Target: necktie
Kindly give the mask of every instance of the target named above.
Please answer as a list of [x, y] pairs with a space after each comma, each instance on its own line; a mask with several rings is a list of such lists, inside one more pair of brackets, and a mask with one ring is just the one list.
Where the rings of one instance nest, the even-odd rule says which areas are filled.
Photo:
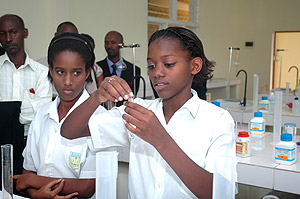
[[111, 74], [112, 75], [117, 75], [116, 72], [116, 65], [114, 63], [112, 66], [113, 70]]

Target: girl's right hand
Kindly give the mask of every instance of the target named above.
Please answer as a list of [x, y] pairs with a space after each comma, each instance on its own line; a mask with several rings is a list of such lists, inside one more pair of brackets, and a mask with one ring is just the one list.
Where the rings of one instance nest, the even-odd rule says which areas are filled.
[[125, 80], [115, 75], [110, 77], [106, 77], [101, 83], [99, 88], [91, 95], [95, 95], [96, 98], [99, 103], [103, 103], [107, 101], [111, 101], [116, 102], [126, 100], [133, 97], [133, 93], [131, 89]]

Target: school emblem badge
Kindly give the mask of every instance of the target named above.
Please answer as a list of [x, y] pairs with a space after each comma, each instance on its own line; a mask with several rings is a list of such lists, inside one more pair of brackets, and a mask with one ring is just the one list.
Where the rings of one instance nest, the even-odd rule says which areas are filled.
[[80, 160], [81, 154], [79, 153], [74, 152], [70, 152], [69, 161], [69, 163], [72, 169], [77, 170], [79, 169]]

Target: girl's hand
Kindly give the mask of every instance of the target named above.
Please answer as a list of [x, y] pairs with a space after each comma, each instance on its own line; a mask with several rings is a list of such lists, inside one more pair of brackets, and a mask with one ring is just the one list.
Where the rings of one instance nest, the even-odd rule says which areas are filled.
[[[69, 194], [65, 196], [60, 196], [58, 195], [63, 188], [64, 186], [65, 181], [62, 179], [57, 179], [59, 180], [54, 180], [48, 183], [33, 193], [32, 197], [38, 199], [38, 198], [49, 199], [70, 199], [75, 197], [79, 194], [77, 192]], [[55, 188], [52, 188], [57, 184], [59, 185]]]
[[101, 82], [100, 86], [97, 90], [97, 91], [93, 93], [96, 97], [99, 103], [102, 103], [108, 101], [118, 102], [119, 101], [123, 101], [123, 99], [128, 100], [128, 99], [133, 97], [133, 93], [132, 93], [131, 89], [125, 80], [119, 77], [114, 75], [115, 76], [107, 77]]
[[30, 183], [29, 185], [30, 180], [34, 180], [35, 175], [33, 174], [23, 174], [21, 175], [15, 175], [14, 174], [13, 179], [16, 180], [16, 189], [20, 192], [21, 192], [30, 187]]
[[138, 104], [131, 102], [126, 102], [125, 105], [126, 106], [125, 111], [128, 114], [123, 114], [122, 118], [126, 121], [125, 125], [128, 130], [140, 137], [140, 138], [154, 146], [156, 148], [160, 146], [160, 144], [163, 144], [162, 139], [163, 141], [164, 136], [168, 135], [166, 131], [156, 116], [153, 112]]

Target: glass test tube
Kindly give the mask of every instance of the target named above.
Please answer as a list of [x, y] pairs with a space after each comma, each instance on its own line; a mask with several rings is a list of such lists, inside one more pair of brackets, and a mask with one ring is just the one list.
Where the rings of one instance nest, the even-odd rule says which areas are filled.
[[13, 146], [10, 144], [4, 144], [6, 145], [1, 145], [1, 152], [2, 180], [2, 199], [12, 199], [13, 197]]

